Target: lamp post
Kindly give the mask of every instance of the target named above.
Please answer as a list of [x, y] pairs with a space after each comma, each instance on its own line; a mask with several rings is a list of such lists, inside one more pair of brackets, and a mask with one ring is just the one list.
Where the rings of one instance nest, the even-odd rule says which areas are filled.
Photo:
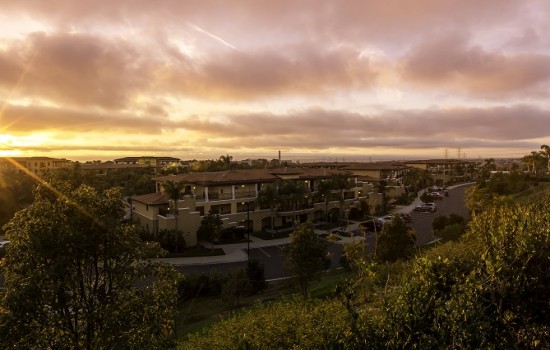
[[250, 215], [249, 204], [251, 203], [247, 202], [246, 201], [247, 213], [247, 264], [251, 263], [250, 262], [250, 218], [249, 213]]

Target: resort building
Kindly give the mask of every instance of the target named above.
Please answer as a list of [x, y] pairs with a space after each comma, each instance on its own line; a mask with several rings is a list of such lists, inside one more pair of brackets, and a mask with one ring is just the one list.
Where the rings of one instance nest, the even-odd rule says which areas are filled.
[[[344, 220], [351, 218], [361, 219], [375, 210], [383, 202], [383, 194], [377, 193], [377, 186], [371, 182], [365, 181], [347, 171], [316, 168], [281, 168], [269, 169], [230, 170], [217, 172], [203, 172], [155, 177], [156, 193], [130, 197], [131, 205], [132, 219], [151, 232], [157, 232], [164, 229], [171, 230], [177, 229], [183, 233], [187, 245], [192, 246], [197, 244], [197, 231], [204, 216], [209, 213], [220, 214], [224, 228], [243, 226], [253, 231], [289, 228], [306, 221], [317, 222]], [[185, 183], [184, 189], [176, 203], [162, 192], [162, 184], [169, 181]], [[327, 181], [339, 182], [339, 187], [326, 190], [322, 184]], [[177, 221], [174, 215], [174, 208], [177, 208]]]
[[126, 157], [114, 159], [115, 164], [135, 164], [155, 166], [166, 166], [172, 164], [181, 164], [181, 159], [177, 158], [164, 156], [160, 157], [148, 156], [142, 156], [138, 157]]
[[70, 167], [72, 163], [70, 160], [64, 159], [45, 157], [2, 157], [0, 160], [0, 169], [16, 169], [21, 172], [25, 172], [24, 168], [25, 169], [33, 173], [38, 174], [42, 171], [48, 169], [53, 169], [66, 168]]
[[464, 181], [471, 180], [479, 162], [477, 162], [461, 159], [432, 159], [430, 160], [421, 160], [407, 161], [405, 164], [410, 167], [420, 169], [426, 171], [431, 174], [436, 182], [441, 185]]

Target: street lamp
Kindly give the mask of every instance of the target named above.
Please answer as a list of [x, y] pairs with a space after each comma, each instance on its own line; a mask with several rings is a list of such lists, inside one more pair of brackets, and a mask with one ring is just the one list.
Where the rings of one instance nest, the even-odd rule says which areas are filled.
[[250, 207], [249, 209], [250, 202], [246, 202], [242, 204], [244, 204], [246, 205], [247, 211], [247, 262], [249, 265], [250, 261]]

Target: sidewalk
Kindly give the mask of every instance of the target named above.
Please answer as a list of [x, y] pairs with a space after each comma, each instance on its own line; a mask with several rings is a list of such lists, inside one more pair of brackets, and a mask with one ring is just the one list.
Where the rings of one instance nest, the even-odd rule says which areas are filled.
[[[248, 243], [238, 243], [236, 244], [214, 245], [214, 248], [220, 248], [224, 250], [225, 255], [214, 256], [196, 257], [162, 258], [156, 260], [166, 262], [179, 266], [198, 265], [203, 265], [236, 262], [247, 261], [247, 255], [246, 251], [248, 247]], [[250, 249], [289, 244], [290, 237], [268, 240], [264, 240], [251, 235], [250, 238]], [[420, 197], [425, 190], [420, 190], [417, 197], [410, 205], [404, 206], [397, 206], [390, 213], [410, 213], [414, 208], [422, 203]], [[336, 244], [345, 244], [353, 241], [354, 237], [342, 237]], [[352, 223], [347, 228], [349, 231], [357, 229], [358, 223]], [[327, 230], [314, 229], [317, 234], [327, 234]], [[210, 248], [212, 244], [205, 242], [198, 242], [206, 247]], [[448, 187], [449, 189], [470, 184], [466, 183]]]

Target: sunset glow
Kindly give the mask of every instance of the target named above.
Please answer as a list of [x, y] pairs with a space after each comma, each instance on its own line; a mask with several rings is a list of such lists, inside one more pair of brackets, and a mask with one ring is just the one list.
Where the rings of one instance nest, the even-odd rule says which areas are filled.
[[93, 0], [0, 1], [0, 156], [51, 156], [76, 160], [109, 159], [131, 155], [165, 155], [188, 159], [214, 158], [229, 153], [236, 159], [255, 157], [274, 159], [280, 149], [286, 159], [317, 160], [341, 159], [352, 160], [459, 157], [519, 157], [550, 142], [550, 21], [550, 3], [545, 0], [383, 1], [379, 2], [315, 0], [293, 1], [268, 1], [246, 0], [233, 2], [203, 1]]

